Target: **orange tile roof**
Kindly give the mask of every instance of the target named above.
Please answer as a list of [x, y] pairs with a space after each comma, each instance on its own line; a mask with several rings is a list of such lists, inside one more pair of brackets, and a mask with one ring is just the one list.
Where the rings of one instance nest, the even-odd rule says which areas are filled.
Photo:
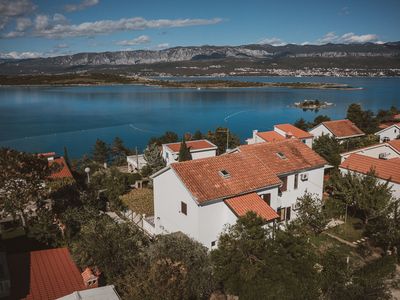
[[264, 132], [257, 132], [257, 135], [267, 142], [269, 142], [285, 140], [285, 137], [284, 137], [278, 133], [274, 131], [268, 131]]
[[[235, 153], [220, 156], [175, 163], [170, 165], [180, 179], [196, 200], [200, 203], [212, 200], [220, 199], [229, 197], [263, 188], [269, 186], [279, 185], [281, 181], [268, 167], [251, 154], [243, 153]], [[230, 174], [229, 178], [224, 178], [219, 172], [225, 170]], [[264, 145], [269, 143], [260, 143]]]
[[48, 162], [49, 166], [51, 166], [56, 163], [57, 164], [61, 167], [60, 168], [58, 171], [52, 173], [50, 176], [51, 179], [71, 178], [73, 178], [72, 174], [68, 166], [63, 157], [58, 157], [60, 158], [56, 158], [53, 160], [49, 160]]
[[283, 131], [287, 134], [290, 134], [297, 138], [301, 139], [302, 138], [311, 138], [314, 136], [308, 132], [305, 131], [298, 128], [291, 124], [277, 124], [279, 125], [275, 125], [275, 127]]
[[251, 193], [249, 194], [243, 195], [231, 198], [224, 200], [228, 207], [234, 212], [236, 216], [240, 217], [245, 215], [247, 212], [252, 211], [262, 218], [268, 221], [271, 221], [280, 217], [262, 198], [261, 200], [260, 196], [256, 193]]
[[[265, 187], [279, 185], [281, 182], [277, 175], [289, 173], [299, 170], [310, 169], [324, 166], [327, 162], [307, 146], [297, 139], [285, 139], [284, 141], [240, 146], [238, 152], [214, 157], [170, 164], [171, 167], [195, 199], [200, 203], [212, 200], [227, 198], [246, 193], [252, 192]], [[231, 175], [226, 179], [219, 173], [224, 169]], [[285, 159], [278, 158], [278, 151], [285, 155]]]
[[400, 151], [400, 139], [396, 140], [388, 141], [387, 143], [389, 144], [397, 150]]
[[[250, 145], [243, 145], [239, 147], [239, 151], [243, 153], [248, 153], [256, 157], [271, 169], [277, 175], [283, 174], [305, 169], [321, 167], [328, 163], [314, 151], [299, 140], [295, 139], [287, 139], [283, 141], [272, 143], [262, 143]], [[282, 153], [287, 158], [282, 159], [278, 156], [278, 152]]]
[[72, 293], [78, 291], [86, 289], [79, 270], [73, 261], [67, 248], [59, 248], [55, 249], [51, 249], [8, 255], [8, 265], [10, 273], [11, 285], [11, 299], [41, 300], [52, 299], [56, 299]]
[[328, 121], [322, 122], [323, 125], [330, 130], [335, 137], [342, 138], [343, 138], [360, 135], [364, 135], [366, 134], [362, 131], [352, 122], [350, 120], [344, 119], [345, 120], [340, 120]]
[[357, 154], [352, 154], [339, 166], [342, 168], [357, 172], [357, 173], [366, 174], [371, 170], [371, 168], [375, 170], [377, 177], [385, 180], [389, 180], [392, 182], [400, 183], [400, 159], [394, 159], [384, 160]]
[[[186, 141], [187, 147], [188, 147], [192, 148], [189, 150], [198, 150], [214, 148], [215, 148], [216, 150], [217, 146], [207, 140], [196, 140], [192, 141]], [[172, 150], [174, 152], [179, 152], [180, 150], [181, 142], [176, 142], [178, 143], [174, 143], [166, 144], [166, 146]]]

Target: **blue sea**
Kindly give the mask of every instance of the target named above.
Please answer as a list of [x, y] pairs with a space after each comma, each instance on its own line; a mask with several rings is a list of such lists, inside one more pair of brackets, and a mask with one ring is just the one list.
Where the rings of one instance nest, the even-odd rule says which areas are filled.
[[[276, 123], [291, 123], [302, 117], [307, 120], [313, 120], [316, 115], [325, 114], [334, 119], [345, 117], [347, 108], [350, 103], [360, 103], [364, 109], [370, 109], [375, 112], [382, 108], [388, 108], [393, 105], [400, 107], [400, 78], [344, 78], [322, 77], [241, 77], [223, 79], [255, 81], [302, 82], [327, 82], [344, 83], [363, 89], [351, 90], [330, 90], [275, 88], [194, 89], [177, 89], [130, 85], [53, 87], [0, 87], [0, 146], [6, 146], [30, 152], [45, 152], [54, 151], [62, 155], [64, 146], [68, 148], [69, 156], [76, 158], [90, 151], [97, 137], [111, 143], [115, 136], [121, 137], [127, 146], [143, 149], [150, 137], [160, 135], [167, 131], [174, 131], [181, 134], [198, 130], [206, 132], [220, 126], [228, 127], [243, 140], [250, 137], [253, 129], [270, 130]], [[335, 103], [333, 107], [316, 112], [306, 111], [293, 107], [293, 103], [305, 99], [317, 99]]]

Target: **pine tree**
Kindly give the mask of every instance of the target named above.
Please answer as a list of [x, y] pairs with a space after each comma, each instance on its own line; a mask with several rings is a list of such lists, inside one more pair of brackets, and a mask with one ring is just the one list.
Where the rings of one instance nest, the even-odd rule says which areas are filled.
[[163, 168], [166, 164], [161, 154], [161, 152], [158, 145], [154, 143], [154, 144], [149, 145], [144, 151], [144, 158], [146, 161], [149, 169], [150, 168], [151, 169], [151, 173], [154, 173]]
[[99, 139], [97, 139], [92, 152], [93, 160], [101, 164], [109, 161], [110, 155], [110, 150], [107, 144], [103, 141]]
[[190, 147], [187, 147], [187, 145], [185, 141], [185, 139], [184, 137], [181, 143], [178, 157], [178, 161], [180, 162], [185, 161], [192, 160], [192, 156], [190, 152]]

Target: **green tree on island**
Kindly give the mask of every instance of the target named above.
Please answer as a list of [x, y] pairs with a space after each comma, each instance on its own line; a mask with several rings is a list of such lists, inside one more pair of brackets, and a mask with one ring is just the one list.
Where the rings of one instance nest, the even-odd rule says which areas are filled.
[[186, 143], [185, 139], [184, 137], [181, 143], [178, 157], [178, 161], [180, 162], [185, 161], [192, 160], [192, 156], [190, 151], [190, 147], [188, 147]]

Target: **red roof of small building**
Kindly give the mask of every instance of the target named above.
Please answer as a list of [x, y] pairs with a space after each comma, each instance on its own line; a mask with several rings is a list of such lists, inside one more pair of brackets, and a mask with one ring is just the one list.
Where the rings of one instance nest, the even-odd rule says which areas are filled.
[[8, 265], [10, 273], [11, 287], [11, 299], [42, 300], [51, 300], [59, 298], [77, 291], [86, 289], [79, 270], [73, 261], [67, 248], [58, 248], [56, 249], [51, 249], [8, 255]]
[[323, 124], [330, 131], [331, 131], [334, 136], [338, 138], [344, 138], [348, 137], [365, 135], [365, 133], [360, 129], [352, 122], [350, 120], [344, 119], [343, 120], [339, 120], [327, 121], [320, 123]]
[[50, 176], [51, 179], [71, 178], [73, 178], [73, 176], [68, 166], [63, 157], [58, 157], [60, 158], [54, 158], [53, 160], [49, 160], [48, 163], [50, 167], [54, 164], [58, 164], [59, 166], [56, 171], [52, 172]]
[[274, 131], [267, 131], [265, 132], [257, 132], [257, 135], [261, 138], [267, 142], [271, 142], [285, 140], [285, 137], [284, 137], [278, 133]]
[[[207, 140], [195, 140], [193, 141], [186, 141], [186, 144], [189, 149], [190, 147], [190, 150], [200, 150], [213, 148], [217, 149], [217, 146]], [[176, 142], [178, 143], [174, 143], [166, 144], [166, 146], [176, 153], [180, 151], [181, 142]]]
[[394, 148], [399, 151], [400, 151], [400, 139], [396, 140], [394, 140], [386, 142], [389, 144]]
[[[272, 143], [262, 143], [250, 145], [243, 145], [239, 147], [239, 152], [248, 153], [252, 155], [269, 167], [276, 175], [281, 175], [299, 170], [315, 168], [324, 166], [327, 162], [314, 151], [299, 140], [295, 139], [286, 139], [283, 141]], [[279, 153], [283, 155], [283, 159], [279, 154]]]
[[231, 198], [224, 200], [228, 207], [234, 212], [236, 216], [240, 217], [245, 215], [249, 211], [255, 212], [259, 216], [267, 221], [271, 221], [280, 217], [262, 198], [261, 200], [260, 196], [256, 193], [250, 193], [248, 194], [239, 196]]
[[363, 174], [367, 174], [371, 169], [374, 169], [377, 177], [386, 180], [390, 180], [391, 182], [400, 183], [400, 159], [391, 159], [387, 160], [379, 159], [358, 154], [351, 154], [340, 166], [340, 168], [348, 169], [348, 170]]
[[[238, 152], [214, 157], [175, 163], [170, 165], [180, 179], [195, 199], [200, 203], [212, 200], [227, 198], [242, 194], [251, 192], [266, 187], [279, 185], [282, 181], [277, 177], [280, 175], [293, 172], [298, 170], [311, 169], [324, 166], [327, 162], [306, 145], [296, 139], [285, 139], [284, 141], [240, 146]], [[278, 153], [281, 153], [286, 158], [280, 158]], [[222, 171], [226, 171], [227, 176], [223, 176]]]
[[313, 135], [306, 131], [302, 130], [291, 124], [277, 124], [279, 125], [275, 125], [275, 127], [283, 131], [287, 134], [300, 139], [305, 138], [312, 138], [313, 136]]

